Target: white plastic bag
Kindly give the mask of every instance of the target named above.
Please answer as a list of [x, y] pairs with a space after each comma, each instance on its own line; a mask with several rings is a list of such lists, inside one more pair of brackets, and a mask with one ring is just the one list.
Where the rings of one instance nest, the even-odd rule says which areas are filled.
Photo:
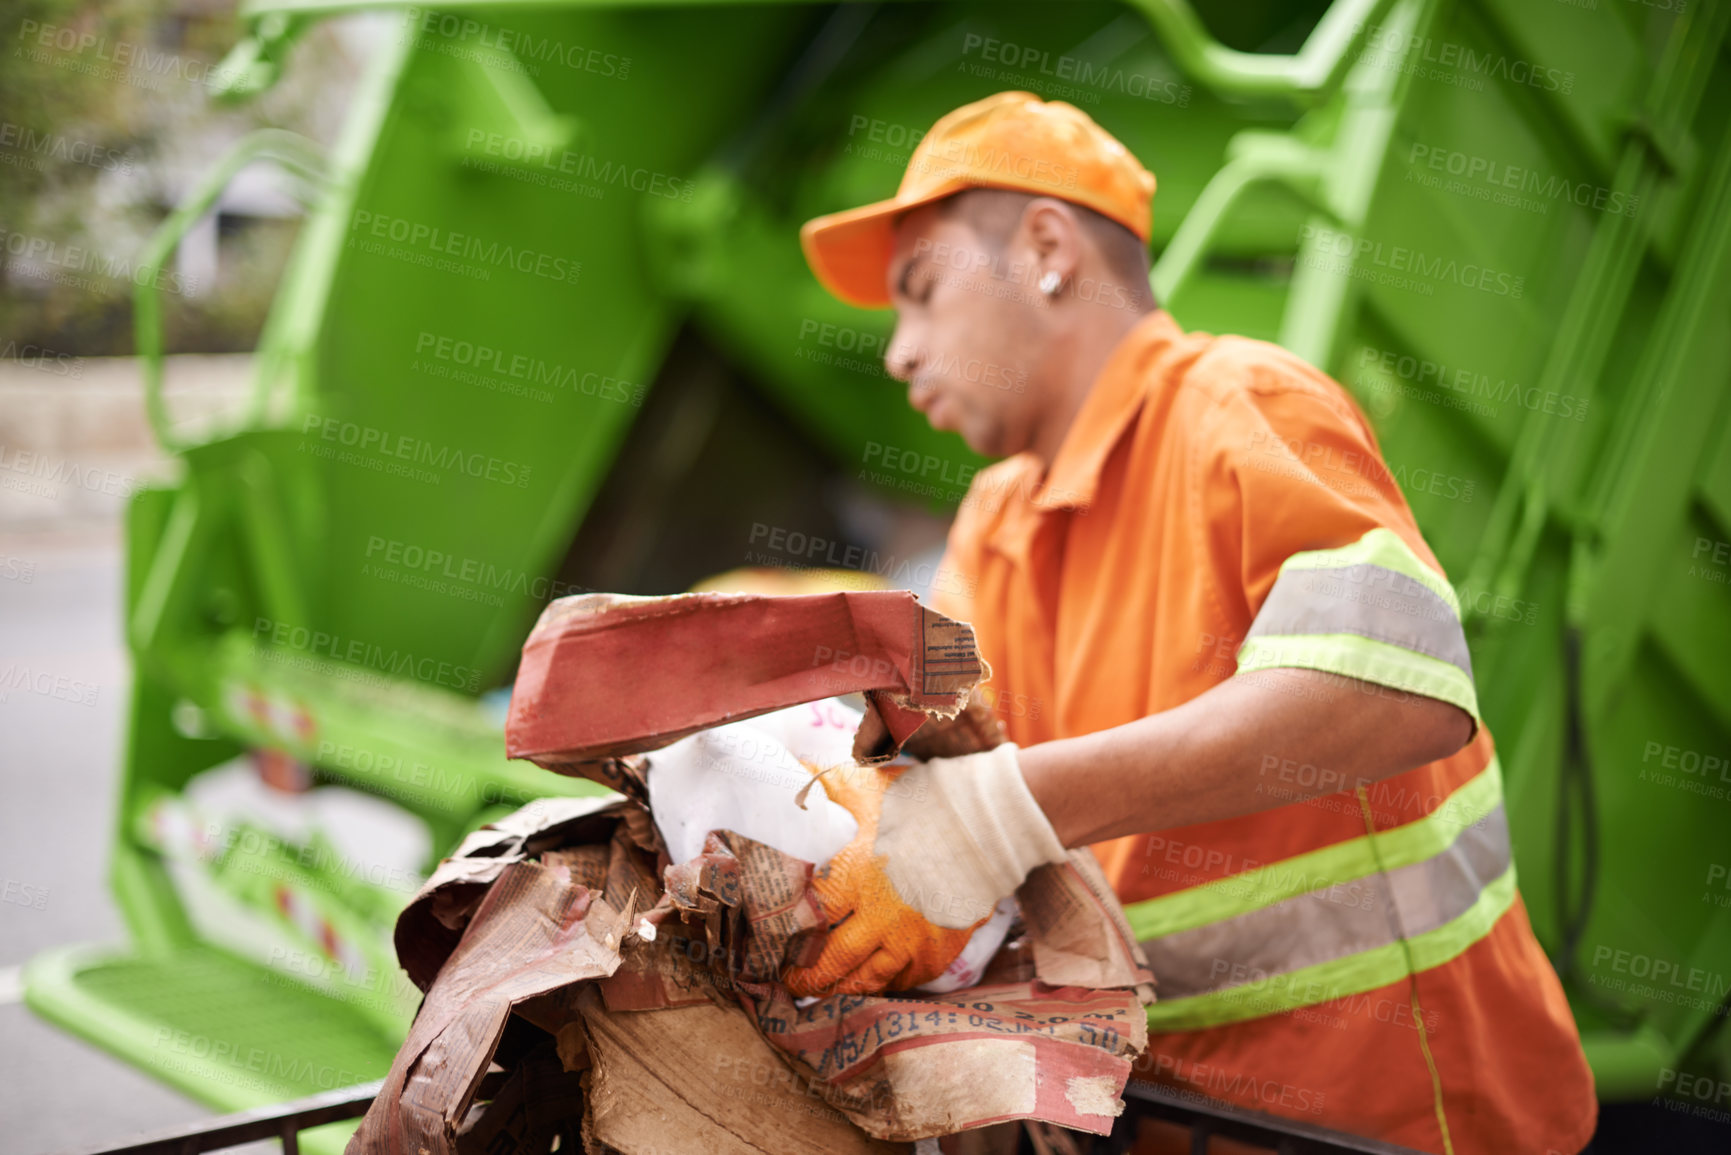
[[[821, 867], [856, 836], [859, 827], [852, 814], [829, 798], [820, 779], [809, 792], [802, 811], [794, 798], [813, 778], [807, 766], [820, 769], [852, 762], [852, 743], [862, 712], [841, 699], [827, 699], [704, 730], [649, 755], [648, 791], [653, 815], [673, 861], [684, 862], [699, 855], [709, 830], [730, 830]], [[1015, 900], [1007, 897], [940, 977], [918, 989], [938, 994], [977, 985], [984, 967], [1002, 943], [1016, 912]]]

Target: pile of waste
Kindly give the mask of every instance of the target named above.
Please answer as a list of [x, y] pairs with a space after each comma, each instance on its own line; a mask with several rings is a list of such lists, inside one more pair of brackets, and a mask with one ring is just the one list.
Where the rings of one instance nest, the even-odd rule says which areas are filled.
[[1024, 1118], [1104, 1135], [1118, 1114], [1131, 1060], [1142, 1051], [1153, 977], [1090, 853], [1036, 870], [941, 978], [919, 990], [796, 1000], [778, 981], [785, 968], [813, 961], [830, 931], [811, 884], [814, 873], [858, 828], [823, 788], [839, 774], [869, 781], [889, 759], [950, 756], [992, 747], [1003, 734], [971, 694], [984, 672], [969, 628], [896, 591], [785, 597], [709, 594], [647, 599], [592, 594], [553, 603], [526, 642], [506, 731], [509, 754], [608, 786], [601, 798], [540, 800], [470, 836], [413, 897], [395, 928], [399, 961], [426, 996], [381, 1091], [348, 1150], [413, 1155], [555, 1149], [556, 1136], [576, 1137], [589, 1152], [904, 1152], [911, 1141]]

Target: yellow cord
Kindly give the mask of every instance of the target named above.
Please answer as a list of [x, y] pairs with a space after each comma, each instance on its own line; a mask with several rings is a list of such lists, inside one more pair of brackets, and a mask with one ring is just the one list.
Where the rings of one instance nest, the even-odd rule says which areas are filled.
[[[1421, 1049], [1430, 1078], [1433, 1095], [1433, 1106], [1441, 1133], [1444, 1155], [1454, 1155], [1450, 1130], [1447, 1119], [1439, 1072], [1428, 1044], [1428, 1036], [1418, 995], [1415, 964], [1404, 928], [1399, 922], [1399, 911], [1391, 904], [1391, 916], [1395, 918], [1397, 935], [1407, 962], [1411, 1006]], [[1387, 873], [1383, 865], [1373, 819], [1365, 786], [1359, 785], [1356, 790], [1367, 832], [1368, 840], [1378, 864], [1378, 870], [1386, 879]]]
[[1420, 1045], [1432, 1083], [1434, 1108], [1441, 1132], [1445, 1155], [1453, 1155], [1450, 1131], [1445, 1110], [1439, 1074], [1428, 1044], [1427, 1033], [1416, 987], [1416, 974], [1408, 974], [1411, 987], [1411, 1003]]

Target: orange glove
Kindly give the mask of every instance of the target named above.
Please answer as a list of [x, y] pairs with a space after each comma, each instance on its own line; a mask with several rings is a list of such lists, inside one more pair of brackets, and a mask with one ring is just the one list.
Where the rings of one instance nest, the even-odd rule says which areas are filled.
[[851, 812], [859, 823], [858, 835], [814, 877], [814, 887], [833, 930], [818, 960], [811, 967], [787, 969], [782, 980], [795, 995], [856, 994], [915, 987], [933, 980], [963, 951], [973, 933], [1036, 865], [1063, 860], [1064, 848], [1027, 789], [1016, 760], [1016, 745], [1007, 743], [983, 753], [919, 763], [842, 769], [824, 776], [823, 785], [830, 798]]

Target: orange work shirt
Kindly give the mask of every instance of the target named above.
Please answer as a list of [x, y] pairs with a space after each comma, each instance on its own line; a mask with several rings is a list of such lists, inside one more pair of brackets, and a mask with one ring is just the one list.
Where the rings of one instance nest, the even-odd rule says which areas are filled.
[[[1337, 383], [1279, 347], [1250, 339], [1185, 332], [1161, 310], [1145, 316], [1112, 353], [1046, 473], [1025, 453], [977, 473], [952, 526], [936, 605], [972, 625], [993, 674], [985, 693], [1020, 746], [1108, 729], [1182, 704], [1238, 672], [1280, 666], [1342, 674], [1370, 693], [1383, 685], [1452, 701], [1479, 717], [1457, 603], [1356, 405]], [[1596, 1128], [1594, 1088], [1569, 1007], [1516, 892], [1492, 739], [1482, 725], [1460, 753], [1373, 784], [1349, 783], [1328, 768], [1265, 759], [1257, 791], [1277, 800], [1322, 783], [1340, 790], [1243, 817], [1117, 839], [1093, 847], [1149, 954], [1159, 993], [1138, 1075], [1247, 1107], [1433, 1152], [1460, 1152], [1578, 1152]]]

